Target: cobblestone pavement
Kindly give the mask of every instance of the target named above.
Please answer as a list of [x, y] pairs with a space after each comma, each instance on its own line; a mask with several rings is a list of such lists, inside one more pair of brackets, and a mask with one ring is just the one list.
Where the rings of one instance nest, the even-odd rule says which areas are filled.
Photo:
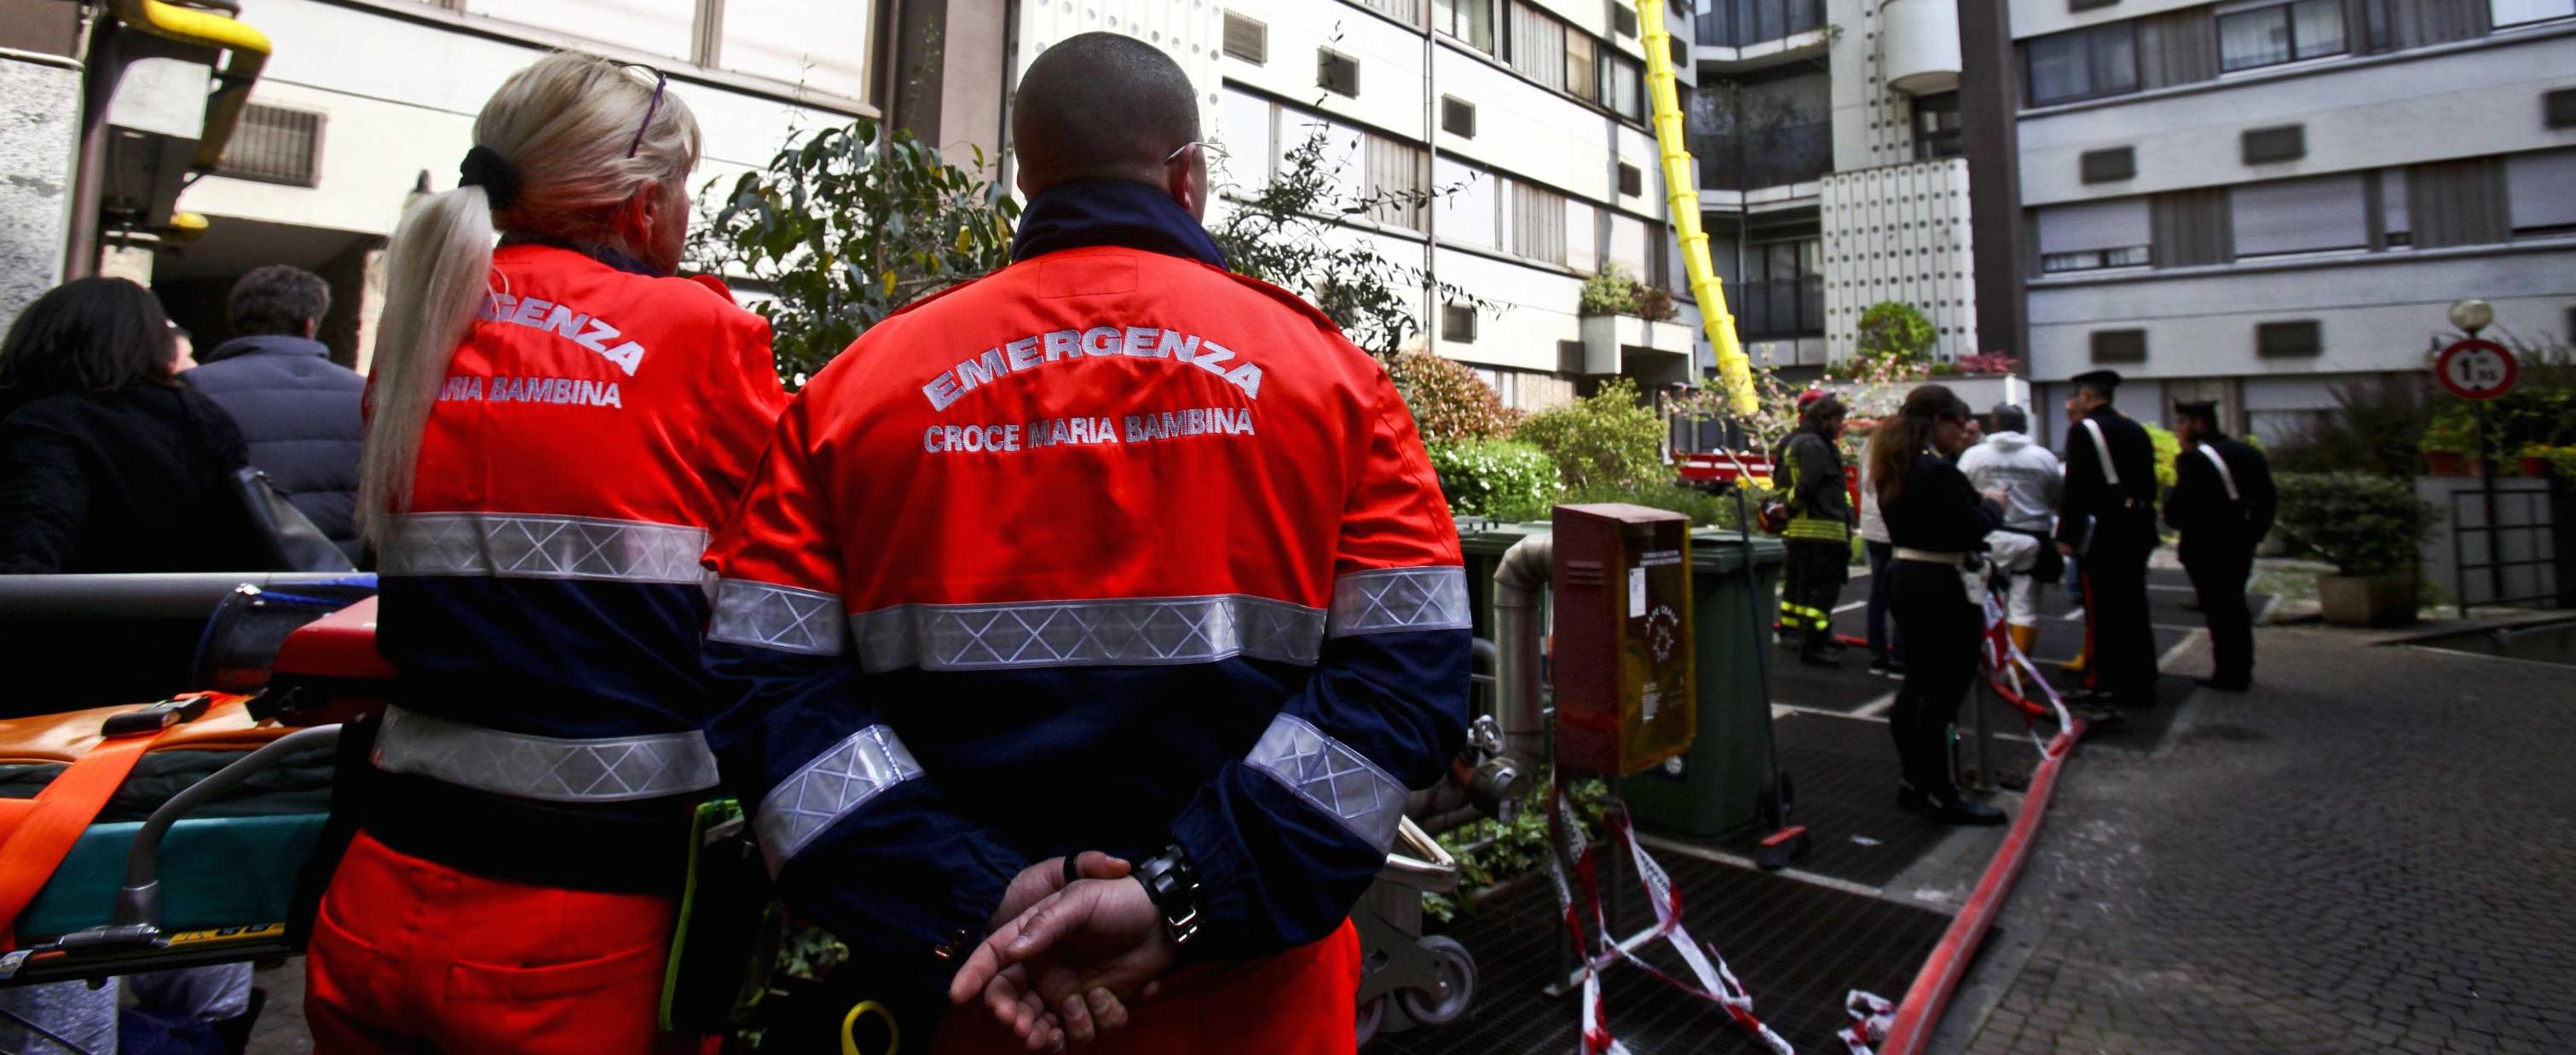
[[[2097, 750], [2074, 758], [2025, 874], [1932, 1050], [1975, 1055], [2034, 1052], [2564, 1052], [2576, 1049], [2576, 783], [2564, 771], [2576, 750], [2576, 669], [2391, 646], [2332, 630], [2265, 629], [2258, 634], [2258, 689], [2249, 695], [2199, 693], [2165, 749], [2149, 756]], [[2206, 670], [2205, 638], [2168, 669]]]

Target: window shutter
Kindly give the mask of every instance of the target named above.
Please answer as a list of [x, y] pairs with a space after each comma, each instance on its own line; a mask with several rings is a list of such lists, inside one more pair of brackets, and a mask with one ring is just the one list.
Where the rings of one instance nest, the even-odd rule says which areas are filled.
[[1267, 29], [1266, 24], [1227, 10], [1224, 16], [1223, 49], [1225, 54], [1255, 65], [1265, 64], [1267, 55]]
[[2407, 198], [2411, 243], [2420, 249], [2504, 242], [2510, 230], [2505, 170], [2500, 158], [2490, 157], [2414, 165], [2408, 169]]
[[2223, 187], [2168, 192], [2151, 196], [2152, 261], [2158, 268], [2224, 264], [2232, 260], [2232, 237], [2229, 190]]

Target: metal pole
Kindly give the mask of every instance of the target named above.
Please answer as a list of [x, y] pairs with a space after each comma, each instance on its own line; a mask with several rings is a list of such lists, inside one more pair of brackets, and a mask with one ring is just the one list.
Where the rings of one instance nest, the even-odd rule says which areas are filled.
[[2495, 498], [2493, 463], [2486, 400], [2477, 400], [2474, 409], [2479, 451], [2481, 487], [2490, 589], [2489, 604], [2500, 604], [2504, 596], [2504, 569], [2500, 549], [2500, 536]]

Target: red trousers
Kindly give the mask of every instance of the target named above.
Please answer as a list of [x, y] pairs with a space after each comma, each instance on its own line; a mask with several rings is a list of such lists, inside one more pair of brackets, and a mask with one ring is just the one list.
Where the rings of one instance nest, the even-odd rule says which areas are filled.
[[[1169, 1055], [1173, 1053], [1234, 1053], [1238, 1055], [1353, 1055], [1356, 1049], [1355, 1002], [1361, 971], [1359, 939], [1348, 921], [1324, 940], [1249, 964], [1193, 967], [1168, 978], [1155, 1001], [1130, 1008], [1129, 1025], [1077, 1050], [1084, 1055]], [[1027, 1050], [977, 1003], [952, 1010], [931, 1048], [934, 1055], [996, 1055]]]
[[491, 880], [394, 851], [362, 832], [354, 839], [324, 898], [308, 951], [306, 1013], [318, 1053], [436, 1052], [583, 1053], [697, 1053], [713, 1051], [714, 1039], [661, 1033], [655, 1024], [676, 905], [667, 897], [565, 890]]

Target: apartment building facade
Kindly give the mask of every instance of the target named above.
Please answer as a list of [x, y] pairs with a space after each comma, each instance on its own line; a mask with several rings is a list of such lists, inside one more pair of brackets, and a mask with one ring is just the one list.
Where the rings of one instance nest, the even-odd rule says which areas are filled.
[[2452, 336], [2444, 309], [2464, 296], [2492, 301], [2498, 322], [2488, 333], [2533, 347], [2565, 347], [2576, 328], [2576, 0], [2010, 0], [2029, 351], [2035, 378], [2053, 382], [2102, 366], [2136, 379], [2121, 399], [2132, 413], [2156, 421], [2177, 399], [2216, 399], [2229, 427], [2279, 439], [2335, 405], [2336, 387], [2375, 377], [2424, 376], [2428, 352]]
[[1891, 301], [1913, 305], [1934, 325], [1933, 357], [1945, 361], [1982, 351], [1974, 289], [1975, 256], [1960, 100], [1963, 70], [1958, 11], [1952, 0], [1699, 0], [1694, 36], [1698, 83], [1689, 126], [1715, 265], [1753, 362], [1802, 380], [1855, 353], [1860, 315], [1872, 304]]

